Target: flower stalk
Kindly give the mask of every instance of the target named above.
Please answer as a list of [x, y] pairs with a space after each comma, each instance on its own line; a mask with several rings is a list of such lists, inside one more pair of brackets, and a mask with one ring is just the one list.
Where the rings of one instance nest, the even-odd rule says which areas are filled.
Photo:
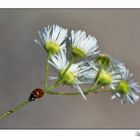
[[49, 51], [48, 54], [45, 67], [46, 67], [46, 72], [45, 85], [45, 92], [47, 92], [48, 86], [48, 77], [49, 70], [48, 66], [49, 68], [48, 63], [48, 59], [49, 61], [51, 57], [51, 53]]
[[13, 108], [1, 115], [0, 116], [0, 120], [4, 119], [5, 118], [6, 118], [14, 113], [18, 110], [22, 108], [32, 102], [28, 100], [26, 101], [25, 101]]

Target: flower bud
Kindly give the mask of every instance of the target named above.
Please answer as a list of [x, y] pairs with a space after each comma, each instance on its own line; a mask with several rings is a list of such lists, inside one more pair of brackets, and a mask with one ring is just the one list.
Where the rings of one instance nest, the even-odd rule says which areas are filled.
[[109, 68], [110, 64], [111, 66], [111, 61], [109, 56], [105, 54], [100, 54], [100, 55], [96, 57], [95, 61], [98, 65], [99, 66], [103, 66], [105, 68]]

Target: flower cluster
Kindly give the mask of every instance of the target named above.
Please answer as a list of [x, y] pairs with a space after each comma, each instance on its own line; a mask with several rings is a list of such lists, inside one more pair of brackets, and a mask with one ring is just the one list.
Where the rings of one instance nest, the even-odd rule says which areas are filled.
[[[94, 36], [87, 35], [85, 31], [77, 30], [79, 31], [73, 31], [75, 30], [70, 31], [57, 25], [49, 25], [42, 30], [38, 32], [39, 36], [39, 40], [35, 40], [38, 44], [44, 48], [48, 56], [51, 56], [47, 60], [48, 63], [53, 66], [59, 71], [56, 77], [52, 76], [47, 77], [52, 80], [56, 79], [57, 80], [53, 87], [56, 87], [61, 84], [65, 84], [71, 86], [72, 86], [78, 90], [79, 94], [81, 94], [84, 99], [87, 99], [85, 94], [85, 90], [81, 89], [80, 85], [85, 83], [91, 85], [90, 92], [104, 92], [104, 89], [112, 93], [112, 100], [116, 97], [120, 98], [122, 103], [128, 102], [133, 104], [139, 99], [138, 92], [140, 92], [140, 87], [137, 82], [132, 79], [132, 75], [129, 71], [124, 65], [123, 63], [106, 54], [101, 53], [98, 49], [97, 40]], [[47, 87], [48, 91], [52, 89]]]

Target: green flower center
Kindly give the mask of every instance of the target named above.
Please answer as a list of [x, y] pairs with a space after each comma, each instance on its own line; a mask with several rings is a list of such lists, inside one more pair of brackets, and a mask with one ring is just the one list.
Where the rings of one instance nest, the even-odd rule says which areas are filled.
[[47, 49], [47, 51], [48, 51], [52, 54], [58, 53], [60, 50], [60, 46], [56, 43], [52, 41], [47, 41], [44, 45], [45, 49]]
[[119, 90], [122, 94], [127, 95], [129, 91], [129, 85], [127, 81], [123, 80], [121, 80], [118, 85], [118, 88], [117, 86], [118, 92]]
[[[75, 84], [76, 80], [76, 78], [73, 72], [69, 71], [67, 71], [63, 77], [62, 81], [63, 79], [63, 83], [70, 85]], [[60, 77], [59, 75], [60, 79], [62, 74], [63, 74], [64, 70], [61, 70], [60, 73]]]
[[104, 67], [108, 68], [111, 64], [111, 61], [108, 55], [104, 54], [100, 54], [99, 57], [98, 55], [95, 61], [99, 66], [103, 66], [104, 64]]
[[101, 71], [98, 78], [99, 81], [98, 81], [100, 84], [105, 86], [110, 84], [112, 81], [112, 77], [109, 72], [105, 71]]
[[72, 47], [71, 51], [73, 55], [74, 56], [78, 58], [82, 58], [86, 56], [86, 55], [83, 49], [73, 46]]

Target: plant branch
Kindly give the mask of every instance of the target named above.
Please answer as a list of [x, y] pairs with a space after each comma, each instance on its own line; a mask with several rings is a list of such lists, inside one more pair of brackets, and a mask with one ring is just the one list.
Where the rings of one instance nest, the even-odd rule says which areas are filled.
[[32, 101], [27, 101], [29, 100], [25, 101], [13, 108], [1, 115], [0, 116], [0, 120], [1, 120], [11, 115], [18, 110], [27, 105]]
[[[102, 90], [97, 89], [93, 89], [93, 88], [94, 87], [83, 90], [84, 94], [87, 95], [92, 92], [93, 93], [99, 93], [104, 92], [109, 93], [107, 92], [112, 92], [112, 90], [110, 89], [100, 89]], [[48, 94], [57, 95], [80, 95], [80, 92], [61, 92], [49, 91]]]
[[[49, 91], [48, 94], [57, 95], [80, 95], [80, 92], [61, 92]], [[83, 91], [85, 95], [89, 94], [92, 90], [92, 88], [88, 88], [90, 89], [83, 90]], [[95, 90], [94, 92], [96, 92]]]

